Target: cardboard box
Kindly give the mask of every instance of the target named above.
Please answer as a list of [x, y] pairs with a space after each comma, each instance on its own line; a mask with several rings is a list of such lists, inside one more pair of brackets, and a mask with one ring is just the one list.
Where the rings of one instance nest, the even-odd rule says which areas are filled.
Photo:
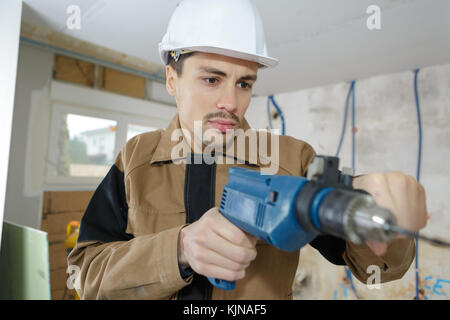
[[94, 192], [92, 191], [50, 191], [44, 192], [43, 207], [43, 215], [50, 213], [67, 212], [83, 211], [84, 212]]
[[[67, 252], [64, 243], [66, 236], [66, 230], [67, 226], [70, 221], [80, 221], [93, 194], [93, 191], [68, 192], [70, 191], [53, 191], [44, 193], [43, 210], [41, 225], [41, 230], [48, 232], [50, 267], [50, 277], [51, 295], [52, 299], [62, 299], [66, 286], [68, 274], [67, 273]], [[66, 295], [65, 299], [70, 299], [74, 291], [67, 289]]]
[[47, 214], [42, 221], [41, 226], [41, 230], [45, 231], [52, 235], [52, 241], [53, 239], [53, 234], [66, 234], [66, 230], [67, 226], [70, 221], [80, 221], [85, 211], [80, 211], [78, 212], [56, 213]]

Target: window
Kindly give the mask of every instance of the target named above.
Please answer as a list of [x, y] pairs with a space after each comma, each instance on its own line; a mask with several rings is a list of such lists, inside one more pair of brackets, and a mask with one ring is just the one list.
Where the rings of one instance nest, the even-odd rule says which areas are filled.
[[114, 162], [118, 153], [129, 139], [139, 134], [167, 127], [170, 121], [176, 113], [176, 108], [159, 104], [154, 102], [137, 99], [54, 81], [51, 86], [51, 121], [48, 152], [46, 164], [46, 175], [45, 190], [67, 190], [94, 189], [107, 173]]
[[158, 129], [157, 126], [143, 125], [144, 121], [135, 117], [125, 116], [112, 112], [96, 111], [78, 107], [74, 107], [60, 103], [54, 103], [53, 108], [52, 131], [50, 147], [50, 155], [47, 167], [47, 180], [49, 185], [58, 184], [83, 184], [94, 185], [99, 183], [107, 173], [114, 162], [117, 154], [128, 140], [138, 134]]
[[47, 184], [97, 184], [106, 175], [114, 161], [117, 153], [118, 143], [117, 128], [119, 124], [119, 117], [94, 111], [86, 110], [59, 103], [55, 103], [53, 107], [49, 153], [49, 159], [47, 163]]
[[151, 127], [140, 125], [133, 124], [129, 124], [128, 126], [127, 135], [127, 141], [134, 137], [135, 136], [146, 132], [153, 131], [157, 130], [158, 128]]
[[78, 115], [70, 113], [62, 117], [59, 140], [58, 175], [78, 177], [104, 177], [114, 161], [116, 133], [117, 122], [113, 120]]

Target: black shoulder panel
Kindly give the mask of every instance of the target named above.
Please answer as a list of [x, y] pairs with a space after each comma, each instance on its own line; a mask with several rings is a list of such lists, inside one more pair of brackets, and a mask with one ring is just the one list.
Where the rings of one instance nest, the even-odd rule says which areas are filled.
[[[201, 218], [204, 213], [214, 206], [215, 200], [216, 167], [216, 163], [210, 164], [206, 164], [203, 159], [202, 155], [197, 155], [191, 154], [191, 164], [186, 164], [184, 196], [186, 213], [186, 223], [192, 223]], [[193, 281], [178, 292], [178, 300], [207, 300], [211, 299], [212, 287], [207, 278], [194, 272]], [[198, 157], [199, 161], [195, 161], [195, 157]]]
[[113, 165], [105, 177], [96, 190], [90, 201], [81, 221], [81, 225], [78, 240], [79, 242], [88, 241], [99, 241], [103, 242], [124, 241], [132, 239], [132, 235], [126, 233], [128, 210], [126, 199], [124, 179], [124, 173], [120, 171], [116, 165]]
[[312, 247], [318, 250], [321, 254], [324, 257], [330, 262], [336, 265], [347, 265], [342, 257], [342, 256], [346, 248], [346, 241], [331, 235], [318, 235], [314, 240], [309, 243]]

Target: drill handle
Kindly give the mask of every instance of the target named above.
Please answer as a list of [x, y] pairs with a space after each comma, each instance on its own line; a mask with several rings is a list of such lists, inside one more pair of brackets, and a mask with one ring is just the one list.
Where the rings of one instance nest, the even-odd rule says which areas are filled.
[[208, 279], [210, 283], [218, 288], [225, 290], [234, 290], [235, 288], [235, 281], [229, 281], [208, 277]]

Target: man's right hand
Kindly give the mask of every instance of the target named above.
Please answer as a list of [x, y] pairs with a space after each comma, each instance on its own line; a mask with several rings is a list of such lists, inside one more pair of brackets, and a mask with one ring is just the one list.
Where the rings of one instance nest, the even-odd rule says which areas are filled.
[[190, 266], [196, 272], [205, 276], [230, 281], [235, 281], [244, 278], [245, 274], [245, 270], [256, 257], [257, 252], [255, 246], [258, 239], [251, 236], [238, 228], [220, 214], [216, 207], [209, 210], [197, 221], [183, 228], [180, 232], [178, 241], [178, 257], [180, 264], [184, 267]]

